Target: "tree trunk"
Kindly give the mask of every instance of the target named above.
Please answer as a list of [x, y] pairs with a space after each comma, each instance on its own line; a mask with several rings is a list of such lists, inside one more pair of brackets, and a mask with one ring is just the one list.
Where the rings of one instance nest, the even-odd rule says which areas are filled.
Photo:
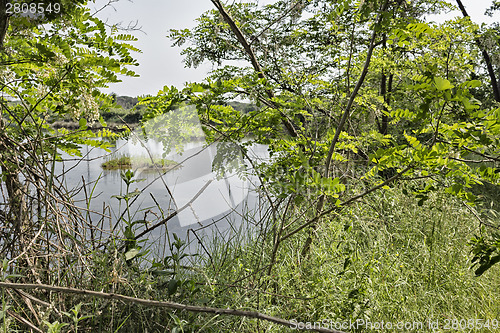
[[385, 113], [389, 110], [386, 105], [390, 105], [390, 94], [392, 91], [393, 74], [389, 74], [389, 76], [382, 72], [381, 82], [381, 86], [380, 93], [383, 98], [384, 102], [383, 111], [381, 117], [381, 122], [379, 122], [377, 117], [377, 124], [379, 129], [379, 133], [386, 135], [388, 134], [388, 130], [389, 116]]
[[16, 164], [11, 162], [16, 153], [15, 150], [8, 141], [7, 137], [4, 135], [5, 131], [5, 126], [1, 112], [0, 114], [0, 141], [1, 171], [4, 181], [8, 197], [9, 210], [6, 214], [7, 218], [6, 224], [11, 224], [15, 237], [19, 237], [21, 235], [24, 225], [26, 225], [27, 219], [26, 190], [25, 185], [23, 185], [19, 178], [19, 171]]
[[[490, 77], [492, 90], [493, 90], [494, 99], [498, 102], [500, 102], [500, 86], [499, 84], [500, 80], [497, 80], [491, 61], [491, 59], [486, 49], [482, 44], [479, 38], [475, 38], [475, 42], [477, 46], [478, 46], [482, 53], [483, 58], [486, 64], [488, 73]], [[470, 17], [465, 8], [461, 0], [456, 0], [457, 3], [464, 17]]]
[[9, 0], [0, 0], [0, 50], [3, 49], [4, 45], [4, 41], [7, 31], [9, 24], [9, 17], [6, 11], [6, 5], [8, 1]]
[[[0, 110], [0, 154], [1, 172], [4, 179], [8, 197], [9, 211], [7, 215], [7, 221], [11, 223], [14, 231], [14, 237], [20, 237], [22, 233], [23, 227], [27, 221], [26, 188], [19, 179], [19, 171], [17, 168], [17, 163], [12, 163], [12, 159], [15, 158], [18, 153], [9, 141], [5, 133], [5, 129], [6, 125], [3, 118], [3, 110], [7, 107], [5, 103], [2, 103], [2, 110]], [[0, 0], [0, 52], [3, 52], [4, 42], [9, 24], [9, 16], [6, 11], [6, 6], [9, 0]]]

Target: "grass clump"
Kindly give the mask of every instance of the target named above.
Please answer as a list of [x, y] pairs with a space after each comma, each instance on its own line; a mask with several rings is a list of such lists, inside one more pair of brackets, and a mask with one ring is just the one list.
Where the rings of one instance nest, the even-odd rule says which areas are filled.
[[101, 166], [104, 170], [129, 169], [133, 168], [142, 169], [149, 169], [154, 170], [158, 169], [165, 170], [172, 169], [178, 166], [178, 163], [172, 160], [164, 159], [165, 158], [154, 159], [151, 162], [151, 158], [142, 156], [138, 157], [122, 156], [112, 158], [102, 163]]
[[111, 159], [102, 163], [101, 167], [106, 170], [123, 169], [129, 169], [132, 167], [131, 158], [128, 156], [122, 156], [120, 157]]

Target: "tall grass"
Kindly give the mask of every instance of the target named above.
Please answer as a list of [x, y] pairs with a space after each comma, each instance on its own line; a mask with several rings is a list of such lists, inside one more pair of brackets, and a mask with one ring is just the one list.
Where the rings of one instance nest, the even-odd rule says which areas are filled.
[[[206, 281], [216, 281], [210, 286], [213, 305], [257, 309], [265, 313], [303, 322], [337, 322], [363, 320], [374, 323], [381, 322], [426, 323], [438, 320], [442, 329], [446, 322], [474, 319], [498, 319], [500, 312], [500, 267], [494, 267], [483, 276], [476, 278], [470, 267], [470, 249], [467, 243], [471, 237], [480, 230], [478, 220], [462, 203], [442, 192], [435, 193], [421, 206], [399, 186], [370, 196], [336, 218], [323, 221], [309, 256], [304, 259], [299, 252], [303, 240], [299, 236], [283, 244], [278, 253], [278, 257], [270, 275], [261, 269], [269, 261], [270, 241], [255, 236], [252, 242], [217, 250], [225, 253], [212, 258], [216, 263], [204, 263]], [[254, 332], [260, 330], [268, 332], [291, 331], [284, 328], [254, 321], [223, 318], [216, 331]], [[434, 331], [426, 326], [421, 331]], [[495, 332], [495, 328], [481, 330]]]
[[[300, 251], [304, 241], [304, 233], [298, 233], [281, 243], [273, 261], [273, 249], [276, 225], [296, 219], [299, 226], [308, 218], [303, 203], [288, 209], [263, 207], [261, 212], [242, 214], [243, 223], [228, 221], [230, 228], [225, 232], [216, 230], [209, 236], [190, 237], [190, 244], [176, 237], [172, 239], [165, 228], [167, 250], [163, 251], [147, 238], [137, 241], [132, 238], [142, 222], [128, 221], [128, 214], [124, 214], [123, 230], [113, 228], [114, 223], [107, 208], [103, 208], [101, 221], [90, 224], [58, 186], [61, 206], [49, 206], [39, 227], [38, 242], [31, 252], [21, 253], [19, 261], [4, 261], [2, 280], [30, 283], [44, 283], [74, 288], [94, 290], [153, 300], [172, 301], [194, 305], [251, 310], [299, 322], [338, 322], [362, 320], [373, 322], [440, 322], [443, 326], [446, 320], [495, 319], [500, 318], [500, 268], [495, 266], [480, 277], [475, 277], [470, 265], [469, 239], [481, 230], [478, 219], [465, 205], [441, 191], [434, 192], [422, 206], [407, 192], [406, 185], [400, 185], [372, 194], [337, 214], [322, 218], [309, 254], [305, 258]], [[62, 332], [171, 332], [286, 332], [290, 329], [254, 319], [186, 312], [127, 304], [116, 301], [38, 291], [30, 294], [41, 301], [35, 309], [22, 295], [3, 291], [2, 298], [2, 331], [9, 332], [26, 330], [27, 324], [13, 320], [15, 312], [43, 331]], [[122, 195], [127, 211], [141, 210]], [[197, 255], [191, 255], [192, 248], [198, 245]], [[418, 331], [434, 331], [426, 326]], [[362, 328], [344, 331], [366, 331]], [[154, 255], [146, 255], [154, 247]], [[494, 328], [480, 330], [495, 332]], [[30, 267], [32, 261], [40, 263]], [[135, 248], [137, 253], [128, 252]]]

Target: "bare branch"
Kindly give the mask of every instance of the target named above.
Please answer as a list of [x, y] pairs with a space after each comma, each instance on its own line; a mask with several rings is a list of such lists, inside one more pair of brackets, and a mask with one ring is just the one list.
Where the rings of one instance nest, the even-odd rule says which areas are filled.
[[179, 213], [191, 205], [204, 191], [207, 187], [211, 184], [212, 180], [208, 180], [205, 184], [195, 195], [192, 199], [183, 206], [172, 213], [164, 219], [160, 221], [154, 225], [146, 229], [134, 237], [134, 239], [138, 239], [148, 233], [162, 225], [166, 223], [171, 219], [177, 215]]
[[[127, 303], [139, 304], [145, 306], [166, 308], [201, 313], [207, 313], [227, 315], [259, 319], [280, 325], [292, 328], [300, 329], [294, 322], [271, 316], [255, 311], [216, 308], [210, 307], [187, 305], [173, 302], [150, 300], [132, 297], [119, 294], [99, 292], [96, 291], [40, 284], [30, 284], [14, 283], [0, 282], [0, 287], [12, 289], [41, 289], [64, 293], [75, 294], [85, 296], [121, 301]], [[327, 333], [345, 333], [345, 332], [323, 328], [304, 328], [301, 330], [306, 330]]]
[[295, 9], [298, 5], [302, 3], [302, 0], [298, 0], [286, 11], [279, 17], [267, 25], [262, 31], [252, 38], [252, 40], [250, 43], [250, 45], [254, 43], [254, 42], [259, 40], [257, 39], [263, 34], [271, 27], [276, 23], [280, 21], [287, 15]]
[[[373, 51], [376, 46], [375, 40], [377, 36], [377, 32], [375, 26], [371, 38], [364, 66], [362, 72], [354, 89], [350, 96], [348, 103], [344, 112], [338, 125], [333, 139], [330, 145], [328, 154], [327, 159], [325, 165], [325, 177], [329, 177], [329, 171], [332, 158], [333, 154], [341, 132], [350, 113], [352, 106], [357, 95], [360, 89], [363, 84], [368, 71]], [[378, 16], [377, 23], [379, 23], [382, 19], [382, 13], [386, 11], [389, 1], [386, 1]]]
[[[239, 42], [243, 47], [249, 58], [252, 65], [254, 69], [257, 73], [259, 77], [263, 79], [267, 82], [268, 81], [258, 60], [249, 42], [247, 41], [242, 32], [229, 14], [219, 0], [211, 0], [212, 2], [236, 36]], [[282, 121], [288, 132], [288, 133], [294, 137], [299, 136], [295, 128], [292, 123], [280, 109], [280, 115], [283, 117]], [[275, 109], [279, 109], [279, 107], [273, 100], [275, 96], [273, 91], [268, 87], [266, 87], [265, 90]]]
[[26, 319], [22, 317], [18, 314], [12, 311], [8, 310], [7, 309], [7, 314], [29, 327], [30, 329], [40, 333], [43, 333], [43, 331], [36, 327], [36, 326]]

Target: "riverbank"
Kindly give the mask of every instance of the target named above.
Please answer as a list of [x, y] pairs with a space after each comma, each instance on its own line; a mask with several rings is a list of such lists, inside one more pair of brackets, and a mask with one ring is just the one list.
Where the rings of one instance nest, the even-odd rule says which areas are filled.
[[[105, 128], [113, 132], [117, 132], [117, 133], [126, 131], [130, 128], [132, 131], [139, 126], [139, 123], [125, 123], [127, 124], [122, 123], [108, 122], [106, 127], [102, 126], [102, 124], [98, 122], [94, 122], [96, 123], [86, 125], [92, 131], [97, 131], [101, 130]], [[53, 128], [56, 129], [64, 128], [70, 130], [76, 130], [80, 128], [79, 122], [69, 121], [57, 121], [49, 125]]]

